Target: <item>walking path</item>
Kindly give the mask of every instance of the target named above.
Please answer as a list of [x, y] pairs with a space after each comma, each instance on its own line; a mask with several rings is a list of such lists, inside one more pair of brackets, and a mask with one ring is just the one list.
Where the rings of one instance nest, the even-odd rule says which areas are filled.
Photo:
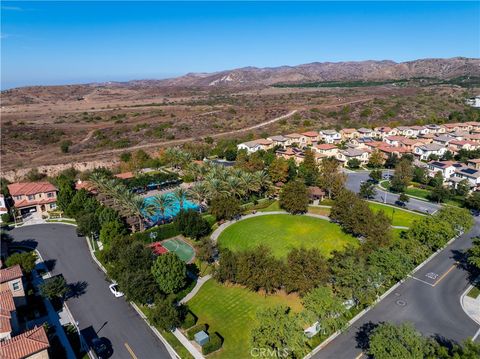
[[477, 298], [473, 298], [468, 296], [467, 294], [472, 290], [473, 286], [472, 284], [463, 294], [460, 299], [461, 304], [463, 309], [468, 316], [477, 323], [480, 324], [480, 295], [477, 296]]
[[204, 359], [204, 357], [187, 338], [183, 335], [178, 328], [172, 332], [174, 335], [189, 352], [195, 359]]
[[209, 273], [208, 275], [198, 278], [196, 285], [194, 287], [191, 292], [190, 292], [182, 299], [181, 299], [179, 303], [182, 304], [186, 303], [187, 302], [195, 296], [206, 281], [207, 281], [212, 277]]

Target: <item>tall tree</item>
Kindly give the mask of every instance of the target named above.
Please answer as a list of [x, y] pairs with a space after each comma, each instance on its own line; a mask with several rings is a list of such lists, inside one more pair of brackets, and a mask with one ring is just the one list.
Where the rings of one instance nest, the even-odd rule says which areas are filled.
[[382, 167], [385, 161], [383, 155], [379, 150], [376, 150], [371, 153], [370, 158], [368, 163], [368, 167], [374, 168], [378, 168]]
[[160, 212], [162, 219], [165, 219], [165, 214], [173, 205], [173, 200], [172, 196], [169, 196], [165, 194], [158, 194], [153, 197], [152, 203]]
[[406, 160], [407, 159], [403, 159], [396, 165], [394, 174], [391, 180], [391, 189], [396, 192], [404, 192], [410, 183], [413, 177], [413, 169], [410, 161]]
[[289, 166], [287, 160], [281, 157], [276, 157], [272, 162], [269, 167], [268, 172], [271, 179], [273, 183], [282, 182], [286, 182], [288, 178], [289, 173]]
[[326, 190], [329, 198], [335, 197], [344, 187], [346, 180], [346, 176], [339, 171], [339, 165], [338, 161], [334, 158], [326, 158], [322, 160], [320, 167], [319, 182], [320, 187]]
[[287, 258], [286, 271], [284, 274], [285, 288], [287, 292], [292, 292], [294, 291], [303, 294], [315, 287], [326, 284], [329, 277], [329, 271], [327, 262], [318, 249], [295, 248], [289, 252]]
[[[263, 352], [259, 349], [267, 349], [264, 353], [278, 353], [284, 358], [297, 358], [302, 357], [307, 353], [306, 342], [306, 337], [303, 332], [303, 329], [298, 320], [290, 314], [290, 308], [283, 306], [278, 306], [262, 310], [257, 313], [257, 325], [252, 329], [251, 334], [250, 344], [252, 351], [256, 351], [261, 358]], [[265, 354], [262, 356], [268, 356], [271, 354]]]
[[360, 190], [359, 195], [363, 198], [370, 199], [375, 197], [376, 193], [375, 186], [372, 182], [366, 181], [360, 185]]
[[185, 285], [187, 275], [185, 263], [174, 253], [169, 252], [157, 257], [151, 269], [153, 275], [159, 287], [166, 294], [175, 293]]
[[308, 190], [306, 186], [300, 180], [296, 180], [288, 183], [283, 187], [280, 193], [280, 207], [284, 209], [288, 212], [294, 214], [298, 214], [307, 212], [308, 208], [309, 198]]
[[473, 266], [480, 270], [480, 237], [475, 237], [473, 240], [472, 247], [469, 249], [468, 254], [468, 263]]
[[314, 154], [309, 148], [304, 151], [305, 156], [303, 162], [299, 166], [298, 171], [298, 175], [303, 178], [307, 186], [312, 186], [316, 185], [319, 177], [319, 170], [315, 158]]
[[328, 334], [332, 333], [343, 328], [346, 324], [347, 320], [344, 315], [346, 309], [340, 298], [336, 297], [330, 287], [322, 286], [313, 289], [304, 296], [303, 301], [305, 309], [312, 312], [318, 319], [323, 330]]

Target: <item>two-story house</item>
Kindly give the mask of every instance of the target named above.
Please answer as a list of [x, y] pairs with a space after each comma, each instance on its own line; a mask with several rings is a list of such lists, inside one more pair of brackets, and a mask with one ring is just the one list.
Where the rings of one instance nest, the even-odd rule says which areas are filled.
[[444, 155], [447, 150], [448, 149], [444, 146], [436, 143], [431, 143], [416, 147], [414, 150], [414, 154], [420, 157], [421, 160], [428, 160], [432, 155], [440, 157]]
[[15, 306], [21, 306], [26, 304], [26, 300], [23, 279], [23, 273], [21, 268], [18, 264], [13, 266], [2, 269], [0, 269], [0, 291], [8, 290], [11, 291], [14, 300]]
[[40, 326], [13, 337], [11, 339], [5, 340], [0, 342], [0, 358], [11, 359], [49, 359], [48, 349], [50, 346], [47, 334], [44, 327]]
[[12, 293], [10, 290], [7, 289], [0, 291], [0, 341], [11, 338], [20, 328], [15, 305]]
[[331, 157], [335, 157], [338, 153], [338, 149], [335, 145], [326, 143], [327, 144], [320, 144], [312, 147], [312, 149], [315, 153], [319, 155], [317, 158]]
[[48, 211], [56, 209], [57, 193], [58, 190], [55, 186], [48, 182], [26, 182], [22, 183], [13, 183], [8, 185], [9, 192], [13, 199], [15, 208], [23, 215], [28, 213], [35, 212], [45, 213]]
[[366, 148], [351, 148], [344, 150], [340, 150], [337, 155], [337, 159], [341, 162], [342, 162], [345, 167], [350, 159], [355, 159], [359, 160], [362, 165], [364, 165], [369, 162], [368, 161], [370, 156], [371, 151]]
[[318, 132], [314, 131], [309, 131], [301, 134], [305, 139], [305, 145], [310, 146], [315, 144], [320, 140], [320, 136]]
[[320, 136], [323, 141], [329, 144], [340, 142], [342, 137], [340, 133], [334, 130], [323, 130], [321, 131], [320, 132]]
[[451, 161], [432, 161], [428, 162], [428, 172], [430, 177], [434, 177], [437, 172], [441, 172], [445, 182], [446, 181], [450, 178], [450, 177], [454, 175], [455, 171], [462, 166], [460, 163]]

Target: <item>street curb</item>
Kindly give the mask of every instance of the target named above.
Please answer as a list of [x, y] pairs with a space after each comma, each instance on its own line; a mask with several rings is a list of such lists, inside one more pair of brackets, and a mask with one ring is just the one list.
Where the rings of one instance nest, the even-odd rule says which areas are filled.
[[[469, 318], [475, 322], [480, 325], [480, 321], [478, 321], [470, 316], [465, 309], [463, 304], [464, 298], [467, 294], [474, 286], [472, 283], [462, 294], [460, 297], [460, 302], [462, 309]], [[477, 277], [473, 282], [473, 283], [478, 282], [480, 283], [480, 277]]]
[[[178, 354], [168, 342], [155, 327], [151, 326], [143, 312], [142, 312], [134, 302], [128, 302], [141, 318], [158, 338], [164, 344], [172, 359], [182, 359]], [[92, 248], [88, 237], [85, 237], [91, 256], [97, 265], [105, 274], [108, 278], [108, 273], [104, 266], [100, 262], [96, 257]]]
[[303, 358], [307, 359], [311, 358], [326, 346], [332, 341], [346, 330], [369, 311], [374, 308], [376, 304], [377, 304], [412, 276], [416, 272], [438, 255], [441, 252], [456, 239], [461, 236], [465, 232], [461, 232], [456, 236], [449, 240], [443, 247], [439, 249], [435, 252], [423, 262], [413, 269], [406, 277], [395, 284], [374, 301], [371, 305], [364, 309], [360, 312], [348, 322], [346, 327], [342, 330], [336, 332], [326, 339]]

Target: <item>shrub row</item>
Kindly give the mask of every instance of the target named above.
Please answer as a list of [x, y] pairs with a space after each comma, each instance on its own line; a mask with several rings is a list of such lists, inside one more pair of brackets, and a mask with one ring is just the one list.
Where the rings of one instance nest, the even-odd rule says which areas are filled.
[[210, 334], [209, 342], [206, 343], [202, 348], [202, 354], [206, 355], [218, 350], [222, 347], [222, 343], [223, 341], [221, 336], [216, 332], [211, 335]]
[[192, 312], [188, 311], [186, 315], [182, 324], [182, 328], [185, 329], [187, 329], [192, 327], [196, 324], [197, 320], [197, 318]]
[[151, 243], [152, 241], [150, 237], [150, 233], [156, 233], [156, 237], [154, 241], [158, 241], [174, 237], [180, 234], [180, 233], [174, 223], [169, 223], [152, 228], [147, 230], [143, 232], [137, 232], [132, 234], [132, 238], [143, 241], [145, 243]]
[[194, 340], [194, 338], [195, 334], [201, 331], [205, 331], [206, 332], [208, 328], [206, 324], [199, 324], [192, 327], [192, 328], [187, 331], [187, 336], [189, 340]]

